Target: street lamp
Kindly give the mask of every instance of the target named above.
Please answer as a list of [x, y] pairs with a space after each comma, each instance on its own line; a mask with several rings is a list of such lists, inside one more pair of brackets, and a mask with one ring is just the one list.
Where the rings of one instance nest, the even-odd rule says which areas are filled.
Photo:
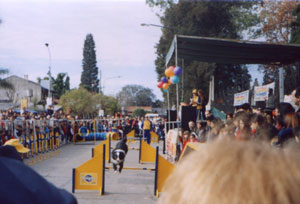
[[102, 86], [103, 93], [104, 95], [104, 91], [105, 85], [106, 80], [118, 78], [121, 78], [123, 76], [113, 76], [115, 77], [110, 77], [103, 80], [103, 88]]
[[175, 28], [165, 26], [154, 24], [150, 24], [142, 23], [139, 25], [148, 27], [151, 26], [163, 28], [170, 29], [176, 31], [177, 32], [179, 31]]
[[48, 97], [51, 98], [51, 54], [50, 50], [49, 45], [48, 43], [45, 43], [46, 48], [47, 46], [49, 57], [49, 70], [47, 74], [49, 75], [49, 88]]

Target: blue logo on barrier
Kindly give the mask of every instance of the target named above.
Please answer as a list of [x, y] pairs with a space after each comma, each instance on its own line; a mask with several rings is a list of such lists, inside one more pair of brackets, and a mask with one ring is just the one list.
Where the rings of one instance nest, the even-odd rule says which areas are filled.
[[93, 181], [93, 177], [90, 175], [86, 175], [85, 177], [85, 181], [89, 183]]

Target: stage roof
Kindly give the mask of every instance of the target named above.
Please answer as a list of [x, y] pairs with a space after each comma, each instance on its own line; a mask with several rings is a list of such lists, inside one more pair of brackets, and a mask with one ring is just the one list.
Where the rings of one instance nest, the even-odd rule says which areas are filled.
[[207, 62], [211, 62], [229, 64], [289, 64], [300, 61], [300, 45], [292, 44], [278, 44], [262, 42], [249, 41], [233, 40], [229, 39], [213, 38], [193, 36], [175, 35], [166, 58], [166, 66], [175, 52], [177, 46], [177, 57], [188, 60], [193, 60]]

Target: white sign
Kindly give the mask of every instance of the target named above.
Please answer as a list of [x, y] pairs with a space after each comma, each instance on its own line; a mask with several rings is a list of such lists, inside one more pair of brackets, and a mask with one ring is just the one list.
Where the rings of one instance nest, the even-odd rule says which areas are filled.
[[268, 97], [269, 89], [273, 88], [273, 92], [274, 94], [275, 84], [274, 82], [263, 86], [255, 86], [254, 89], [254, 101], [264, 101], [268, 99]]
[[249, 90], [246, 91], [234, 94], [234, 106], [239, 106], [245, 103], [249, 103]]
[[102, 117], [104, 116], [104, 110], [99, 110], [99, 116]]

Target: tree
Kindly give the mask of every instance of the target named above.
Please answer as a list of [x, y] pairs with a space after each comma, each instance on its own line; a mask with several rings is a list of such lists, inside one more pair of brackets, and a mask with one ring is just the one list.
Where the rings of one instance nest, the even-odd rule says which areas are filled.
[[[162, 25], [173, 29], [162, 28], [163, 34], [156, 46], [157, 57], [155, 63], [158, 76], [158, 80], [164, 75], [165, 65], [165, 58], [174, 35], [176, 34], [187, 35], [238, 39], [242, 39], [242, 33], [245, 29], [257, 24], [259, 19], [253, 12], [254, 8], [254, 4], [247, 2], [227, 2], [187, 1], [180, 1], [176, 3], [173, 1], [147, 0], [148, 4], [153, 5], [157, 4], [165, 10], [161, 18]], [[250, 76], [243, 65], [230, 65], [199, 62], [184, 60], [184, 96], [183, 101], [188, 102], [193, 88], [201, 88], [208, 94], [210, 76], [215, 75], [218, 83], [216, 87], [216, 96], [219, 97], [225, 96], [233, 99], [232, 86], [247, 88], [245, 84], [249, 84], [250, 80]], [[175, 86], [171, 86], [169, 89], [171, 105], [176, 103]], [[243, 81], [238, 79], [243, 74]], [[182, 88], [179, 82], [179, 90]], [[165, 99], [167, 94], [163, 92]], [[226, 76], [221, 74], [226, 73]]]
[[164, 104], [163, 105], [163, 101], [162, 101], [158, 99], [156, 100], [152, 103], [152, 108], [162, 108]]
[[293, 12], [293, 16], [294, 15], [296, 19], [291, 23], [291, 41], [289, 42], [294, 43], [300, 44], [300, 4], [298, 4], [298, 5]]
[[124, 107], [127, 106], [151, 106], [153, 102], [154, 100], [155, 102], [155, 96], [152, 91], [151, 89], [138, 85], [127, 85], [122, 88], [122, 90], [117, 94], [117, 98], [118, 100], [120, 105]]
[[293, 15], [292, 14], [298, 3], [295, 1], [265, 1], [262, 10], [260, 14], [261, 19], [263, 22], [263, 32], [265, 37], [268, 42], [277, 43], [288, 43], [290, 40], [291, 27], [291, 23], [295, 20], [295, 16]]
[[56, 79], [52, 78], [52, 83], [54, 91], [54, 95], [56, 98], [60, 98], [63, 94], [70, 90], [70, 79], [68, 75], [67, 77], [67, 73], [58, 73]]
[[93, 100], [93, 95], [85, 89], [83, 88], [78, 88], [80, 89], [75, 89], [69, 92], [68, 92], [61, 96], [59, 104], [63, 107], [64, 111], [70, 109], [73, 114], [79, 115], [85, 117], [91, 117], [91, 115], [96, 113], [97, 111], [96, 105], [97, 105], [95, 100]]
[[66, 110], [70, 109], [71, 113], [85, 117], [91, 118], [96, 115], [97, 115], [98, 111], [100, 108], [104, 110], [106, 114], [114, 115], [119, 109], [117, 99], [111, 96], [106, 96], [99, 94], [95, 94], [91, 93], [87, 90], [81, 87], [82, 88], [76, 89], [71, 90], [73, 91], [68, 92], [61, 96], [60, 101], [60, 105], [62, 105], [63, 109]]
[[135, 111], [134, 109], [133, 116], [134, 117], [144, 117], [146, 113], [147, 112], [143, 109], [136, 109]]
[[104, 110], [105, 115], [114, 115], [119, 111], [119, 107], [118, 100], [114, 97], [110, 96], [106, 96], [102, 94], [96, 94], [94, 97], [96, 98], [97, 104], [100, 104], [100, 108], [103, 110]]
[[[63, 94], [70, 90], [70, 77], [66, 74], [68, 73], [58, 73], [56, 78], [52, 77], [51, 76], [51, 81], [54, 92], [54, 97], [59, 99]], [[37, 80], [39, 84], [40, 84], [42, 80], [49, 80], [49, 77], [47, 76], [42, 79], [41, 77], [37, 77]]]
[[99, 80], [98, 79], [98, 70], [96, 56], [95, 43], [92, 34], [87, 34], [84, 44], [82, 65], [83, 69], [81, 76], [81, 82], [80, 86], [92, 92], [97, 93], [98, 91]]
[[[11, 89], [15, 88], [14, 87], [11, 83], [1, 78], [0, 79], [0, 88]], [[9, 73], [8, 69], [0, 68], [0, 76], [3, 75], [4, 75]]]
[[[278, 2], [270, 1], [265, 1], [263, 6], [260, 16], [263, 23], [263, 33], [265, 37], [267, 42], [276, 43], [289, 43], [293, 40], [291, 38], [295, 32], [293, 34], [292, 26], [296, 19], [296, 14], [295, 9], [299, 3], [291, 1], [276, 1]], [[276, 82], [275, 90], [278, 90], [278, 81], [279, 83], [278, 74], [278, 68], [283, 67], [285, 71], [284, 93], [290, 93], [299, 83], [299, 71], [295, 64], [281, 66], [283, 65], [266, 65], [260, 66], [260, 70], [264, 73], [264, 78], [263, 84], [267, 84], [272, 82]], [[278, 91], [275, 91], [275, 97], [278, 98]]]

